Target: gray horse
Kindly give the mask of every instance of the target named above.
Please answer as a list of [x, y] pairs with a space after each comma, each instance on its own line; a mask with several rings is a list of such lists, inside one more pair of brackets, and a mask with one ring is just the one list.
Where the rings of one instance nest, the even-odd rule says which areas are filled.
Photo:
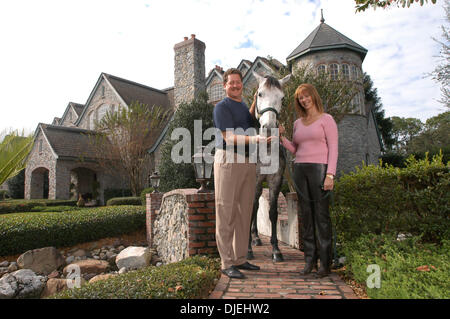
[[[254, 259], [252, 244], [256, 246], [262, 245], [261, 241], [258, 235], [257, 222], [257, 213], [259, 206], [259, 199], [262, 193], [262, 182], [267, 181], [269, 189], [269, 203], [270, 201], [269, 217], [271, 224], [271, 232], [272, 260], [278, 262], [284, 260], [281, 252], [278, 247], [277, 230], [278, 208], [278, 198], [283, 178], [283, 174], [286, 166], [286, 159], [280, 149], [279, 145], [273, 148], [274, 144], [270, 144], [267, 150], [267, 154], [278, 162], [276, 172], [268, 174], [264, 172], [264, 168], [267, 164], [262, 163], [262, 159], [258, 157], [257, 170], [257, 177], [256, 190], [251, 221], [247, 259]], [[260, 135], [271, 135], [271, 129], [278, 129], [278, 120], [284, 94], [282, 88], [285, 83], [291, 79], [289, 75], [280, 80], [270, 76], [263, 77], [254, 72], [253, 73], [259, 84], [258, 88], [256, 110], [255, 114], [260, 124]], [[279, 143], [278, 139], [274, 142]]]

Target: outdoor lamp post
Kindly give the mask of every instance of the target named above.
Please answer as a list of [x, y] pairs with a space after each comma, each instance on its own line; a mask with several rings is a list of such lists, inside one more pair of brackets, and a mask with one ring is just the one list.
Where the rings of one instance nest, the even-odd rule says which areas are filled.
[[196, 179], [197, 182], [201, 184], [201, 186], [196, 193], [206, 193], [211, 191], [206, 188], [206, 184], [211, 178], [213, 163], [213, 157], [209, 154], [204, 153], [204, 146], [202, 146], [197, 153], [193, 154], [193, 162]]
[[150, 176], [149, 177], [151, 185], [154, 189], [153, 193], [159, 193], [158, 189], [160, 181], [160, 177], [156, 171]]

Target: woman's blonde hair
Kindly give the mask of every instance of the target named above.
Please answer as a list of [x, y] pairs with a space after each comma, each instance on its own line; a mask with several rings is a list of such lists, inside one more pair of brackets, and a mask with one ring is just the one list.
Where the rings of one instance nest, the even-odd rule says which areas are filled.
[[304, 92], [309, 95], [311, 96], [313, 104], [317, 107], [315, 108], [320, 112], [318, 113], [323, 113], [324, 109], [322, 101], [316, 89], [313, 85], [305, 83], [299, 86], [296, 90], [294, 96], [294, 104], [297, 115], [297, 117], [305, 117], [306, 115], [306, 111], [301, 105], [299, 101], [299, 95]]

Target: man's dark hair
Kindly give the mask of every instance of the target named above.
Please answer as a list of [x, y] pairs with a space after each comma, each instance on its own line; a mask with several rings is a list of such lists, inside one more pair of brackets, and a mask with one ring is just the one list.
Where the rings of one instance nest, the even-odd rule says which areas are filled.
[[226, 84], [228, 80], [228, 76], [231, 74], [238, 74], [240, 76], [241, 82], [243, 78], [241, 71], [235, 68], [230, 68], [224, 73], [223, 78], [223, 83]]

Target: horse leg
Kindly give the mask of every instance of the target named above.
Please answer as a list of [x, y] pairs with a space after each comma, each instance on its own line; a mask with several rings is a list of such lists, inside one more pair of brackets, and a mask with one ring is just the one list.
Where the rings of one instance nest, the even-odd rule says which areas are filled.
[[254, 201], [252, 215], [250, 225], [249, 239], [248, 248], [247, 259], [251, 260], [254, 259], [254, 253], [253, 255], [252, 245], [257, 246], [261, 246], [262, 244], [260, 238], [258, 237], [257, 222], [257, 213], [259, 206], [259, 197], [261, 196], [262, 190], [262, 181], [261, 183], [258, 179], [257, 183]]
[[271, 224], [271, 228], [272, 230], [271, 235], [272, 255], [272, 260], [275, 262], [280, 262], [284, 261], [283, 255], [282, 254], [278, 246], [277, 231], [278, 208], [278, 201], [277, 199], [275, 200], [271, 200], [269, 213], [269, 217]]

